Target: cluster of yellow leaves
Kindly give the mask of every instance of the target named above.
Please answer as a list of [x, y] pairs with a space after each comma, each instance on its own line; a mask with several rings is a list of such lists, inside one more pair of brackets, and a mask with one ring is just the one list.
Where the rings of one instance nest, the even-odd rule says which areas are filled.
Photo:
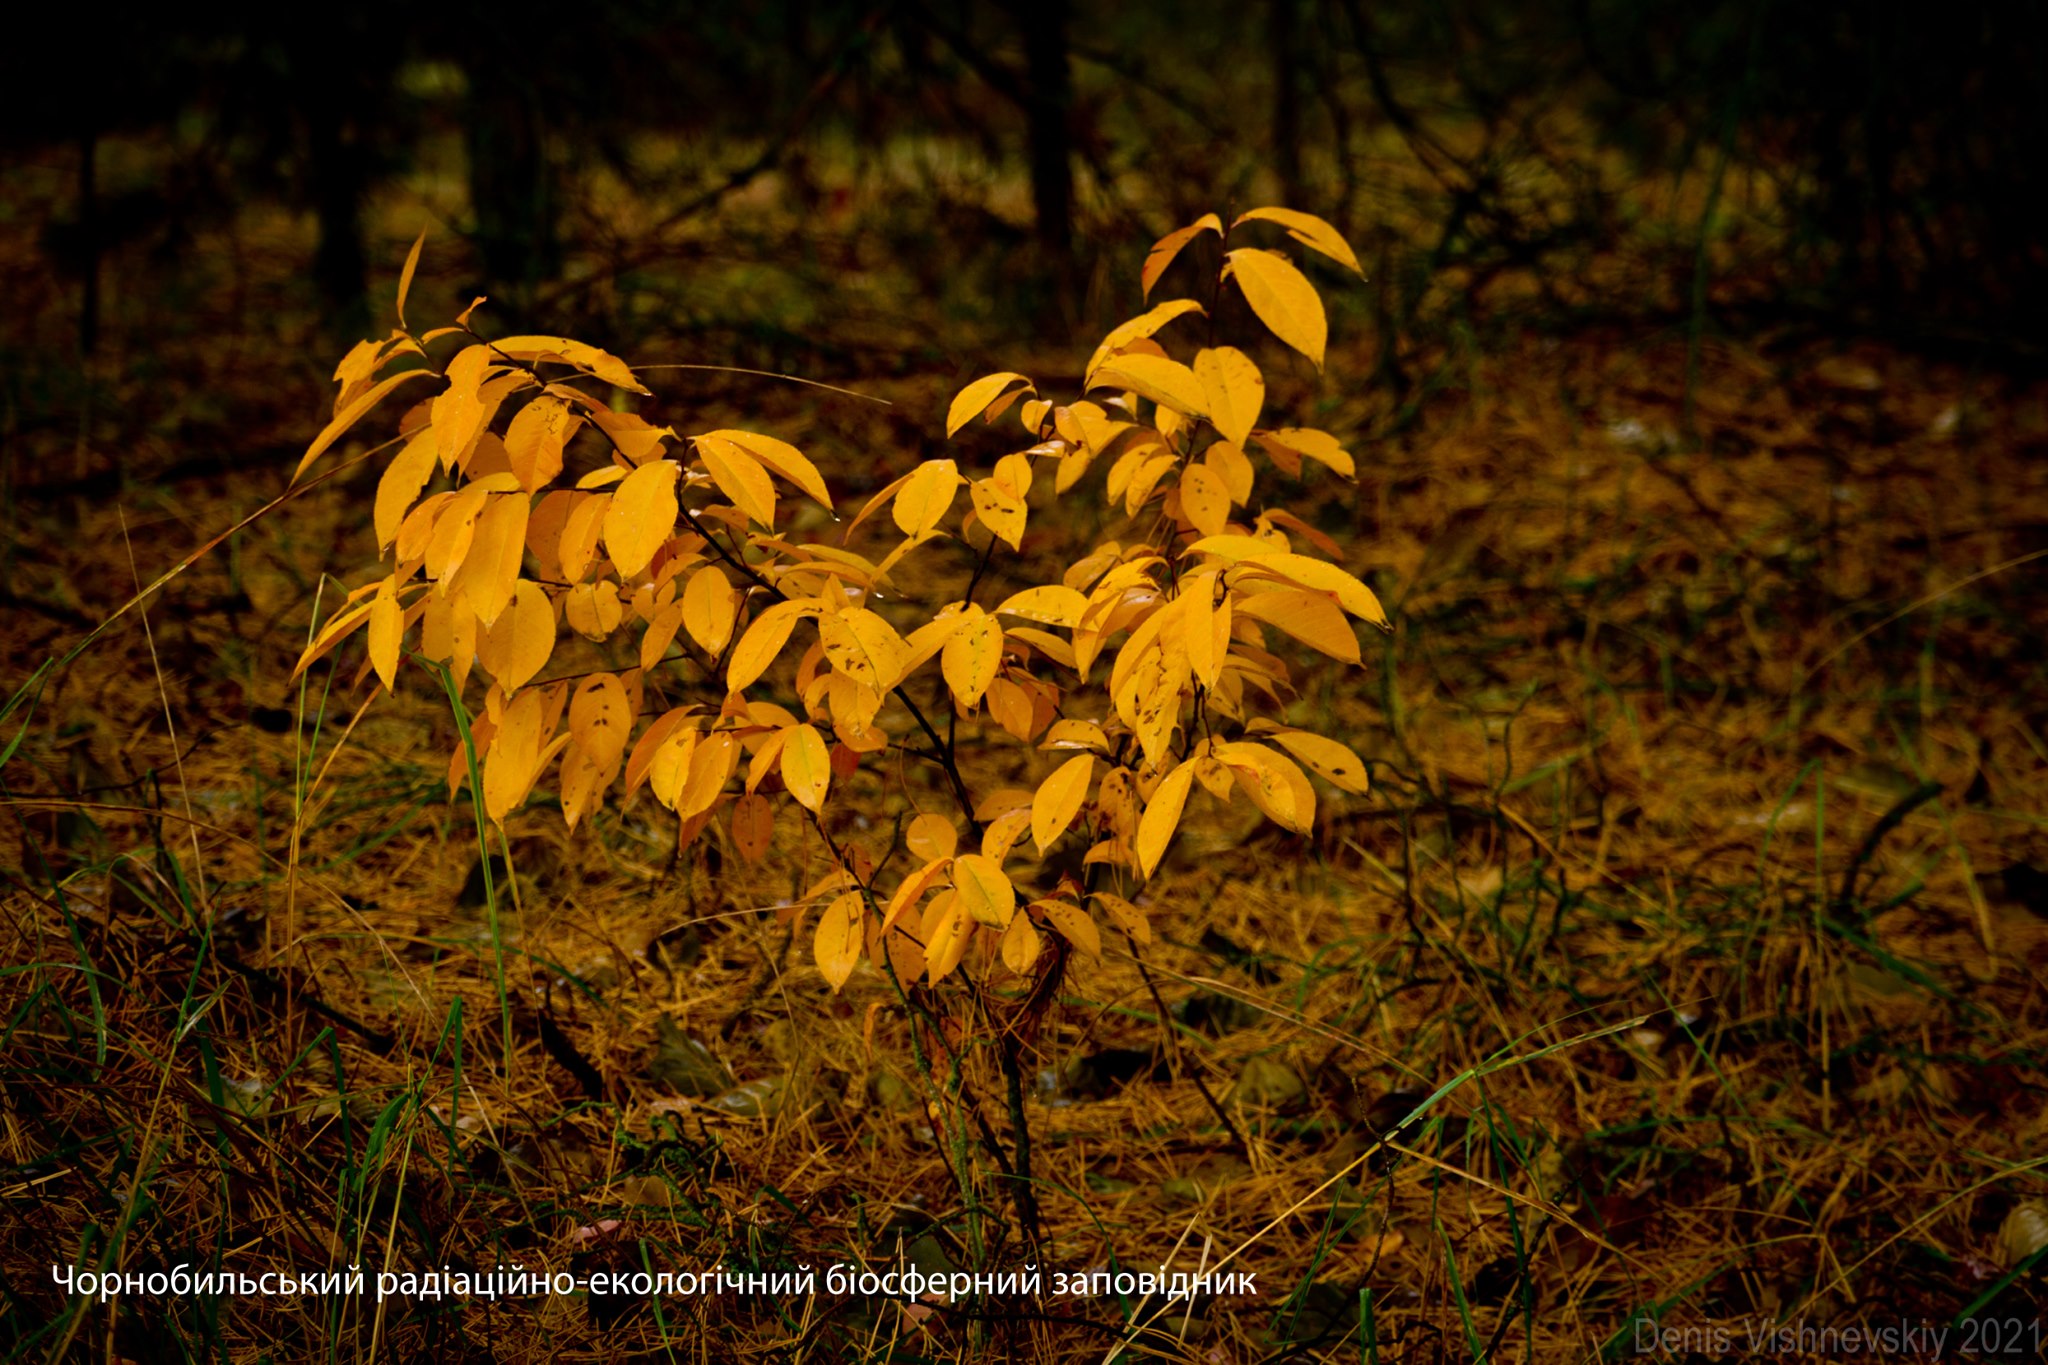
[[[1340, 548], [1289, 511], [1257, 500], [1254, 449], [1292, 476], [1311, 462], [1350, 479], [1355, 461], [1328, 432], [1261, 425], [1267, 389], [1257, 364], [1233, 346], [1202, 346], [1181, 360], [1159, 338], [1205, 309], [1191, 298], [1162, 303], [1111, 331], [1088, 360], [1082, 398], [1056, 403], [1020, 373], [994, 373], [963, 388], [947, 412], [948, 437], [1016, 410], [1028, 441], [976, 478], [951, 459], [926, 461], [874, 495], [833, 546], [777, 532], [788, 490], [832, 510], [828, 490], [811, 460], [778, 438], [727, 428], [683, 437], [612, 400], [649, 392], [617, 356], [559, 336], [482, 339], [468, 321], [415, 337], [402, 324], [418, 244], [399, 285], [399, 330], [356, 347], [338, 368], [334, 418], [306, 452], [301, 474], [392, 390], [426, 376], [442, 387], [400, 419], [399, 447], [378, 484], [372, 521], [392, 571], [354, 591], [304, 652], [303, 669], [364, 628], [369, 668], [390, 689], [405, 650], [446, 669], [459, 693], [476, 670], [489, 680], [470, 728], [487, 815], [502, 823], [559, 757], [557, 788], [571, 828], [620, 787], [626, 799], [644, 787], [679, 819], [684, 844], [721, 816], [740, 856], [757, 861], [770, 850], [781, 795], [813, 819], [860, 762], [916, 732], [923, 756], [959, 770], [905, 685], [935, 663], [951, 706], [1051, 755], [1056, 765], [1034, 789], [1000, 789], [961, 813], [980, 845], [962, 853], [954, 821], [925, 814], [907, 832], [915, 869], [885, 893], [859, 846], [803, 899], [824, 904], [813, 941], [817, 962], [836, 990], [865, 957], [906, 979], [943, 980], [981, 942], [1013, 972], [1031, 972], [1053, 936], [1085, 954], [1101, 950], [1096, 914], [1140, 940], [1150, 934], [1142, 913], [1096, 882], [1125, 886], [1157, 869], [1197, 782], [1219, 802], [1243, 796], [1276, 825], [1305, 833], [1315, 818], [1313, 774], [1347, 792], [1365, 791], [1365, 765], [1345, 744], [1255, 714], [1290, 691], [1289, 666], [1267, 647], [1274, 631], [1346, 664], [1360, 661], [1356, 621], [1387, 625], [1374, 593], [1339, 563]], [[1070, 494], [1100, 464], [1103, 494], [1133, 529], [992, 607], [957, 600], [909, 617], [881, 592], [919, 548], [943, 537], [1021, 550], [1034, 512]], [[1246, 246], [1223, 251], [1217, 286], [1234, 285], [1273, 335], [1321, 367], [1327, 327], [1317, 291], [1284, 254]], [[1356, 272], [1350, 247], [1320, 218], [1275, 208], [1250, 211], [1227, 228], [1213, 214], [1160, 240], [1143, 265], [1146, 295], [1190, 241], [1263, 222]], [[604, 645], [633, 639], [637, 666], [543, 680], [564, 629]], [[1010, 869], [1078, 837], [1085, 870], [1037, 893], [1019, 887]], [[699, 699], [644, 716], [656, 669], [670, 685], [692, 676]], [[437, 372], [426, 349], [445, 336], [462, 340]], [[451, 792], [468, 773], [461, 750], [450, 761]]]

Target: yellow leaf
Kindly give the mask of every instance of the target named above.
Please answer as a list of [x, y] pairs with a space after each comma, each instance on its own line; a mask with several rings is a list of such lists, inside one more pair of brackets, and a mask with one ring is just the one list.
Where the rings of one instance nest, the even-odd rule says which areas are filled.
[[489, 344], [495, 351], [514, 360], [532, 363], [547, 359], [558, 359], [627, 390], [645, 395], [650, 392], [636, 380], [630, 368], [620, 359], [598, 348], [562, 337], [544, 336], [517, 336], [500, 339]]
[[560, 798], [566, 826], [572, 831], [588, 811], [602, 800], [604, 790], [618, 774], [619, 759], [615, 757], [609, 765], [601, 766], [579, 747], [572, 746], [564, 757], [560, 782]]
[[805, 615], [815, 614], [817, 608], [786, 601], [770, 605], [754, 619], [733, 650], [728, 664], [727, 685], [730, 692], [740, 692], [759, 678], [776, 659], [798, 620]]
[[1240, 592], [1233, 599], [1238, 614], [1268, 623], [1329, 656], [1348, 663], [1360, 663], [1360, 651], [1354, 627], [1338, 605], [1326, 594], [1305, 589], [1283, 590], [1272, 592]]
[[861, 891], [849, 891], [836, 898], [821, 915], [814, 940], [814, 958], [821, 973], [836, 995], [846, 983], [857, 964], [864, 941], [864, 901]]
[[1201, 383], [1187, 366], [1164, 356], [1127, 352], [1106, 362], [1089, 381], [1089, 388], [1110, 386], [1132, 390], [1141, 396], [1185, 416], [1199, 418], [1207, 415], [1205, 394]]
[[476, 523], [473, 540], [451, 589], [467, 601], [480, 625], [493, 625], [509, 602], [524, 556], [527, 526], [531, 508], [524, 491], [492, 497]]
[[1217, 574], [1212, 570], [1187, 576], [1181, 583], [1177, 600], [1184, 615], [1183, 637], [1191, 672], [1206, 687], [1214, 689], [1220, 678], [1228, 647], [1228, 622], [1220, 633], [1217, 629], [1217, 610], [1214, 598], [1214, 590]]
[[388, 694], [392, 691], [404, 630], [404, 611], [396, 596], [396, 578], [386, 578], [372, 601], [368, 615], [368, 646], [370, 662]]
[[654, 460], [633, 470], [619, 483], [603, 516], [604, 544], [622, 581], [642, 573], [662, 545], [674, 535], [679, 508], [677, 484], [682, 467], [670, 460]]
[[1261, 732], [1341, 790], [1361, 795], [1367, 794], [1369, 788], [1366, 765], [1354, 751], [1340, 742], [1305, 731], [1286, 729], [1275, 729]]
[[994, 401], [1014, 384], [1022, 383], [1026, 389], [1035, 392], [1035, 388], [1023, 374], [1003, 372], [982, 377], [965, 386], [956, 396], [949, 407], [947, 418], [946, 434], [949, 439], [962, 427], [989, 407]]
[[1201, 305], [1190, 299], [1180, 299], [1158, 305], [1142, 315], [1121, 324], [1105, 336], [1084, 368], [1084, 378], [1090, 378], [1105, 361], [1134, 342], [1152, 336], [1169, 322], [1186, 314], [1203, 312]]
[[989, 824], [984, 831], [980, 853], [1000, 866], [1005, 862], [1017, 843], [1031, 823], [1031, 814], [1028, 807], [1008, 812]]
[[780, 757], [780, 771], [787, 789], [797, 802], [815, 813], [822, 810], [831, 777], [830, 758], [827, 746], [818, 730], [809, 724], [800, 724], [787, 731]]
[[1093, 757], [1084, 753], [1067, 761], [1041, 784], [1034, 796], [1031, 809], [1032, 833], [1041, 859], [1070, 825], [1085, 801], [1092, 777]]
[[709, 810], [714, 804], [734, 769], [739, 747], [733, 736], [725, 731], [705, 734], [690, 757], [689, 766], [677, 794], [675, 807], [677, 815], [687, 818]]
[[821, 616], [819, 626], [824, 652], [833, 669], [879, 692], [887, 692], [898, 683], [907, 660], [907, 647], [892, 626], [876, 613], [863, 607]]
[[775, 517], [776, 497], [771, 479], [759, 461], [733, 442], [717, 436], [704, 436], [696, 438], [697, 453], [717, 486], [736, 507], [761, 526], [772, 529]]
[[927, 981], [934, 986], [958, 967], [975, 929], [975, 922], [958, 903], [957, 897], [941, 897], [934, 900], [934, 906], [944, 905], [932, 918], [932, 922], [926, 933]]
[[1220, 534], [1228, 522], [1232, 499], [1221, 477], [1206, 465], [1190, 464], [1184, 469], [1178, 486], [1182, 512], [1203, 536]]
[[1235, 280], [1254, 313], [1279, 339], [1308, 357], [1320, 369], [1323, 363], [1327, 337], [1327, 321], [1319, 295], [1297, 268], [1283, 257], [1263, 250], [1244, 248], [1228, 252], [1226, 271]]
[[1277, 536], [1272, 538], [1235, 534], [1221, 534], [1202, 538], [1187, 547], [1186, 554], [1207, 554], [1232, 562], [1236, 562], [1286, 553], [1288, 547], [1284, 537]]
[[1210, 213], [1188, 226], [1178, 229], [1162, 238], [1151, 247], [1141, 269], [1142, 296], [1149, 297], [1149, 292], [1184, 247], [1204, 230], [1221, 235], [1223, 231], [1222, 221], [1214, 213]]
[[1215, 744], [1212, 756], [1230, 767], [1242, 786], [1269, 819], [1294, 832], [1306, 833], [1312, 828], [1315, 808], [1315, 794], [1300, 769], [1290, 759], [1261, 745], [1245, 742]]
[[443, 468], [453, 468], [464, 456], [485, 424], [487, 413], [480, 391], [492, 356], [487, 346], [470, 345], [458, 353], [445, 367], [446, 388], [430, 402], [431, 420]]
[[1204, 451], [1203, 462], [1221, 478], [1234, 504], [1241, 506], [1248, 503], [1254, 486], [1254, 471], [1249, 458], [1238, 444], [1228, 441], [1216, 441]]
[[1278, 553], [1243, 560], [1243, 569], [1263, 576], [1271, 576], [1334, 595], [1339, 603], [1354, 616], [1387, 629], [1391, 624], [1376, 595], [1357, 578], [1334, 564], [1293, 553]]
[[398, 528], [434, 471], [436, 452], [431, 429], [419, 430], [386, 468], [380, 479], [375, 500], [373, 519], [380, 553], [389, 547], [397, 537]]
[[554, 608], [541, 586], [522, 579], [515, 584], [512, 603], [489, 631], [482, 634], [480, 656], [504, 694], [514, 693], [540, 672], [551, 657], [557, 636]]
[[1014, 918], [1001, 936], [999, 950], [1004, 964], [1017, 975], [1028, 975], [1042, 953], [1043, 945], [1042, 939], [1030, 917], [1025, 914]]
[[983, 854], [962, 854], [952, 860], [953, 883], [958, 904], [976, 921], [1000, 929], [1007, 927], [1016, 913], [1016, 898], [1013, 885], [998, 863]]
[[977, 515], [992, 533], [1015, 549], [1019, 549], [1026, 522], [1026, 506], [1020, 498], [1002, 488], [992, 478], [973, 481], [970, 491]]
[[1142, 911], [1126, 899], [1109, 893], [1096, 892], [1090, 897], [1106, 912], [1117, 928], [1142, 946], [1150, 943], [1152, 938], [1149, 922]]
[[616, 674], [603, 673], [584, 679], [577, 687], [568, 708], [570, 734], [579, 748], [600, 769], [610, 767], [624, 752], [633, 720], [625, 687]]
[[772, 840], [774, 813], [772, 804], [766, 797], [749, 792], [735, 800], [730, 819], [731, 831], [735, 845], [744, 860], [756, 864], [766, 855]]
[[[942, 854], [928, 860], [918, 871], [905, 878], [890, 901], [883, 919], [883, 928], [885, 932], [896, 924], [950, 867], [950, 854]], [[936, 818], [927, 816], [922, 819]]]
[[1089, 916], [1077, 906], [1059, 900], [1041, 900], [1033, 903], [1033, 908], [1039, 911], [1057, 932], [1076, 948], [1091, 957], [1101, 958], [1101, 944], [1098, 928]]
[[1271, 453], [1276, 446], [1298, 457], [1305, 456], [1323, 464], [1345, 478], [1355, 478], [1356, 468], [1354, 459], [1330, 433], [1314, 429], [1287, 428], [1259, 431], [1255, 436]]
[[484, 761], [483, 788], [486, 812], [491, 820], [500, 824], [531, 788], [540, 757], [544, 704], [540, 691], [528, 691], [511, 699]]
[[722, 569], [714, 564], [697, 570], [688, 581], [680, 598], [683, 623], [691, 638], [708, 654], [716, 658], [730, 641], [736, 621], [739, 598]]
[[1082, 749], [1107, 756], [1111, 748], [1108, 738], [1101, 726], [1089, 721], [1069, 718], [1054, 721], [1040, 747], [1047, 750], [1061, 750]]
[[908, 825], [905, 836], [906, 845], [912, 855], [929, 862], [949, 859], [957, 847], [958, 837], [957, 828], [950, 820], [937, 814], [927, 813], [915, 817]]
[[615, 583], [607, 580], [593, 583], [580, 583], [569, 589], [562, 598], [564, 618], [570, 627], [585, 638], [597, 642], [605, 641], [623, 621], [624, 611]]
[[311, 444], [294, 471], [292, 482], [296, 483], [310, 465], [353, 427], [356, 422], [395, 388], [409, 380], [433, 375], [432, 370], [414, 369], [387, 376], [373, 385], [336, 415]]
[[553, 481], [561, 473], [564, 447], [583, 422], [560, 398], [545, 394], [522, 407], [509, 424], [504, 441], [509, 466], [527, 492], [537, 491]]
[[409, 252], [402, 269], [396, 295], [395, 312], [402, 327], [405, 322], [405, 306], [410, 287], [418, 265], [427, 230], [423, 228]]
[[1281, 207], [1266, 207], [1251, 210], [1239, 216], [1232, 227], [1251, 221], [1270, 221], [1282, 225], [1295, 240], [1338, 262], [1363, 277], [1364, 271], [1351, 247], [1332, 225], [1317, 216]]
[[779, 475], [829, 511], [833, 509], [829, 492], [816, 466], [793, 446], [776, 438], [752, 432], [723, 429], [705, 434], [708, 438], [720, 439], [739, 447], [772, 472]]
[[941, 651], [942, 674], [961, 709], [973, 710], [999, 671], [1003, 641], [1001, 624], [972, 606]]
[[1197, 354], [1192, 368], [1203, 389], [1211, 422], [1225, 439], [1240, 448], [1256, 425], [1264, 404], [1265, 386], [1258, 367], [1238, 349], [1226, 346], [1204, 349]]
[[1195, 774], [1194, 763], [1184, 760], [1160, 784], [1145, 807], [1136, 835], [1136, 847], [1142, 874], [1148, 879], [1159, 865], [1177, 829]]
[[919, 539], [931, 533], [949, 510], [962, 480], [954, 460], [925, 461], [913, 472], [897, 495], [892, 510], [895, 522], [904, 535]]
[[596, 559], [605, 521], [614, 495], [576, 493], [566, 514], [556, 556], [565, 582], [574, 583], [580, 581]]
[[1026, 619], [1069, 628], [1076, 626], [1087, 603], [1086, 597], [1077, 590], [1060, 585], [1051, 585], [1027, 589], [1014, 594], [995, 609], [995, 614], [1020, 616]]

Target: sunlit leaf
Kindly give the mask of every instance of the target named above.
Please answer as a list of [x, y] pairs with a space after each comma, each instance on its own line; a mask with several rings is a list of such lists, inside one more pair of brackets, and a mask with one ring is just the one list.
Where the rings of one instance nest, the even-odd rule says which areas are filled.
[[740, 596], [733, 588], [724, 571], [718, 565], [706, 565], [693, 573], [679, 598], [682, 622], [692, 640], [715, 659], [731, 639], [736, 620]]
[[563, 337], [541, 336], [514, 336], [500, 339], [490, 343], [493, 350], [510, 359], [529, 363], [558, 359], [621, 388], [644, 395], [650, 392], [636, 380], [629, 366], [617, 357], [598, 348]]
[[603, 673], [581, 680], [568, 706], [569, 730], [576, 744], [600, 768], [608, 766], [624, 753], [633, 719], [625, 687], [616, 674]]
[[946, 817], [926, 812], [914, 818], [906, 828], [905, 837], [906, 846], [912, 855], [928, 862], [949, 858], [956, 849], [958, 841], [957, 827]]
[[864, 898], [860, 891], [849, 891], [836, 898], [820, 916], [814, 940], [814, 958], [821, 973], [836, 994], [852, 975], [864, 943]]
[[1026, 376], [1011, 372], [1002, 372], [985, 376], [972, 382], [959, 391], [949, 407], [945, 434], [949, 438], [986, 409], [1000, 396], [1014, 385], [1021, 384], [1028, 390], [1033, 387]]
[[1196, 355], [1192, 368], [1203, 389], [1210, 421], [1227, 441], [1241, 448], [1255, 426], [1264, 404], [1265, 388], [1263, 377], [1254, 362], [1237, 349], [1225, 346], [1204, 349]]
[[677, 485], [682, 466], [670, 460], [655, 460], [637, 467], [618, 485], [604, 514], [603, 527], [604, 544], [621, 579], [635, 577], [647, 567], [662, 544], [674, 535], [679, 508]]
[[1003, 634], [1000, 624], [977, 608], [971, 608], [946, 642], [941, 653], [942, 673], [959, 706], [970, 710], [978, 704], [1000, 668]]
[[1094, 761], [1091, 755], [1083, 753], [1067, 761], [1042, 783], [1034, 796], [1031, 811], [1032, 834], [1040, 856], [1044, 857], [1051, 846], [1066, 830], [1080, 810], [1089, 790]]
[[798, 620], [804, 615], [815, 614], [816, 608], [792, 602], [778, 602], [763, 610], [752, 622], [734, 647], [727, 666], [727, 688], [733, 692], [740, 692], [759, 678], [776, 659]]
[[1168, 233], [1150, 248], [1141, 270], [1142, 295], [1148, 298], [1150, 291], [1185, 246], [1202, 232], [1209, 231], [1221, 236], [1223, 232], [1223, 224], [1216, 214], [1205, 214], [1193, 224]]
[[1206, 416], [1206, 399], [1201, 383], [1188, 367], [1166, 357], [1127, 352], [1108, 361], [1093, 376], [1089, 387], [1112, 386], [1131, 390], [1156, 403], [1190, 417]]
[[813, 812], [821, 812], [831, 778], [830, 756], [824, 740], [816, 728], [808, 724], [801, 724], [787, 731], [780, 757], [780, 771], [787, 788], [794, 799]]
[[998, 863], [983, 854], [961, 854], [952, 859], [953, 884], [959, 905], [976, 921], [999, 929], [1007, 927], [1016, 912], [1016, 898], [1013, 885]]
[[910, 476], [896, 496], [892, 511], [895, 522], [905, 536], [921, 538], [936, 529], [953, 502], [962, 479], [953, 460], [924, 461]]
[[293, 474], [292, 482], [296, 483], [310, 465], [353, 427], [356, 422], [395, 388], [410, 380], [433, 375], [431, 370], [417, 369], [396, 373], [378, 381], [336, 415], [315, 439], [302, 457]]
[[1254, 221], [1269, 221], [1282, 225], [1294, 239], [1343, 265], [1363, 277], [1364, 271], [1351, 247], [1331, 224], [1313, 215], [1281, 207], [1255, 208], [1239, 216], [1232, 226]]
[[388, 578], [383, 581], [371, 603], [368, 615], [368, 652], [374, 670], [388, 693], [393, 690], [404, 627], [404, 613], [396, 594], [396, 579]]
[[1327, 321], [1322, 302], [1314, 288], [1293, 264], [1278, 254], [1250, 248], [1229, 251], [1227, 269], [1255, 314], [1278, 338], [1309, 358], [1318, 368], [1322, 368], [1327, 338]]
[[1148, 878], [1154, 873], [1171, 842], [1179, 823], [1195, 775], [1193, 762], [1183, 761], [1156, 788], [1140, 820], [1135, 840], [1141, 873]]
[[1077, 949], [1091, 957], [1101, 957], [1101, 944], [1099, 931], [1092, 919], [1076, 905], [1056, 900], [1040, 900], [1033, 903], [1032, 907], [1045, 917], [1050, 926]]

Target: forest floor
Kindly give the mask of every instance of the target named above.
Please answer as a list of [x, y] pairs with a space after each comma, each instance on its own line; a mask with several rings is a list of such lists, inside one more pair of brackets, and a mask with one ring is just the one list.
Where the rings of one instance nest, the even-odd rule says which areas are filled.
[[[191, 285], [193, 347], [122, 350], [80, 376], [32, 329], [15, 338], [8, 459], [0, 923], [0, 1337], [18, 1358], [164, 1359], [167, 1332], [194, 1358], [789, 1359], [1546, 1360], [1689, 1350], [1772, 1330], [1893, 1328], [2040, 1332], [2048, 998], [2048, 388], [1988, 367], [1794, 326], [1692, 338], [1681, 324], [1583, 320], [1414, 345], [1393, 385], [1361, 316], [1338, 313], [1329, 373], [1279, 396], [1349, 439], [1361, 477], [1290, 487], [1394, 616], [1358, 674], [1310, 673], [1297, 703], [1371, 761], [1371, 796], [1327, 794], [1313, 839], [1205, 812], [1143, 897], [1156, 939], [1076, 959], [1031, 1049], [1027, 1112], [1042, 1225], [1031, 1244], [1001, 1180], [1010, 1119], [988, 1050], [962, 1047], [962, 1114], [927, 1110], [888, 984], [868, 972], [830, 993], [787, 909], [818, 863], [672, 857], [673, 828], [646, 797], [569, 835], [543, 799], [510, 820], [511, 873], [485, 898], [470, 803], [449, 795], [450, 713], [426, 688], [376, 695], [351, 658], [291, 681], [317, 603], [372, 562], [365, 477], [340, 478], [258, 517], [320, 421], [331, 349], [304, 318], [235, 330], [283, 286], [287, 228], [256, 223], [240, 246], [245, 288]], [[937, 447], [946, 397], [979, 367], [849, 289], [821, 332], [912, 337], [886, 353], [697, 330], [632, 356], [797, 369], [867, 398], [715, 374], [687, 377], [693, 430], [745, 418], [800, 443], [852, 502]], [[1039, 1275], [1043, 1291], [941, 1299], [855, 1294], [376, 1296], [377, 1276], [443, 1271], [813, 1273], [835, 1266]], [[123, 1294], [113, 1306], [60, 1293], [51, 1268], [148, 1272], [365, 1272], [364, 1295]], [[895, 775], [863, 777], [844, 832], [880, 845], [925, 792]], [[1143, 1297], [1117, 1274], [1245, 1275], [1229, 1295]], [[1083, 349], [1030, 343], [1001, 367], [1073, 373]], [[71, 658], [67, 652], [159, 574], [213, 546]], [[457, 297], [431, 252], [415, 299]], [[62, 324], [56, 286], [23, 314]]]

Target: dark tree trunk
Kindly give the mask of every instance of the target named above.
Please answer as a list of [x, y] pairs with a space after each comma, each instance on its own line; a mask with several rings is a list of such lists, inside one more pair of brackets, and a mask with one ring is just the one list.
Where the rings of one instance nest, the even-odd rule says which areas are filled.
[[1302, 180], [1300, 153], [1301, 123], [1299, 69], [1301, 63], [1298, 0], [1269, 0], [1268, 37], [1272, 84], [1271, 149], [1273, 167], [1283, 200], [1288, 206], [1300, 207]]
[[535, 287], [559, 273], [558, 191], [547, 152], [544, 121], [534, 94], [495, 62], [479, 61], [469, 70], [471, 104], [468, 131], [469, 173], [475, 241], [487, 288], [516, 312], [529, 302]]
[[1022, 24], [1027, 66], [1026, 104], [1030, 170], [1037, 232], [1050, 266], [1064, 278], [1072, 250], [1073, 175], [1071, 122], [1072, 91], [1067, 34], [1068, 0], [1046, 0], [1041, 4], [1015, 9]]

